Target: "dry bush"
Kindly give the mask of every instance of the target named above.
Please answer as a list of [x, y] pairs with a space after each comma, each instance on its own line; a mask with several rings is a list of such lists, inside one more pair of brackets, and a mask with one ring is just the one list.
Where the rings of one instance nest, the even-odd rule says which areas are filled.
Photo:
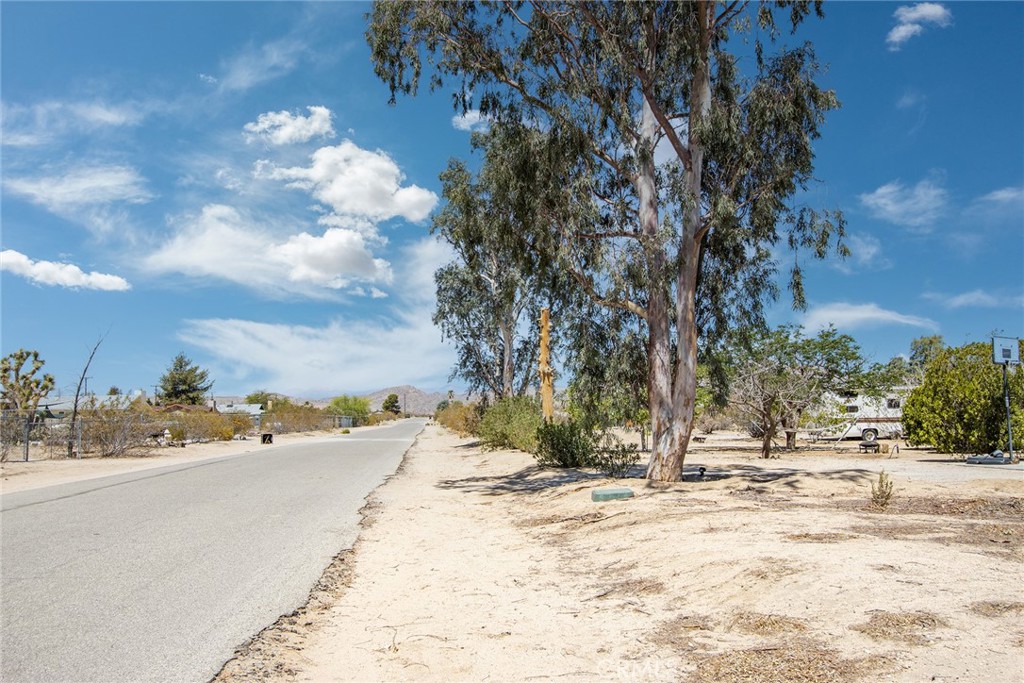
[[364, 423], [368, 426], [374, 426], [394, 420], [396, 416], [394, 414], [387, 412], [377, 412], [369, 414]]
[[263, 425], [278, 433], [303, 432], [330, 429], [333, 425], [333, 417], [325, 415], [323, 411], [310, 405], [297, 405], [286, 403], [282, 405], [275, 403], [274, 408], [263, 415]]
[[850, 628], [864, 633], [873, 639], [903, 642], [915, 645], [925, 645], [931, 641], [925, 635], [939, 628], [948, 627], [948, 623], [940, 617], [932, 613], [919, 611], [898, 613], [883, 611], [876, 611], [871, 616], [868, 622], [851, 626]]
[[172, 441], [189, 442], [221, 441], [231, 440], [235, 433], [232, 421], [228, 416], [213, 412], [180, 412], [171, 414], [169, 431], [170, 429]]
[[876, 508], [885, 509], [889, 504], [893, 495], [894, 487], [892, 482], [883, 469], [879, 474], [878, 482], [871, 482], [872, 503]]
[[452, 431], [464, 436], [475, 436], [478, 432], [480, 421], [480, 412], [475, 404], [464, 404], [458, 401], [452, 401], [436, 413], [435, 418], [438, 423]]
[[126, 455], [130, 453], [142, 454], [148, 451], [155, 442], [150, 438], [155, 434], [163, 432], [164, 424], [158, 420], [150, 407], [140, 400], [130, 404], [108, 404], [87, 406], [79, 412], [81, 428], [82, 451], [95, 452], [104, 457], [113, 457]]

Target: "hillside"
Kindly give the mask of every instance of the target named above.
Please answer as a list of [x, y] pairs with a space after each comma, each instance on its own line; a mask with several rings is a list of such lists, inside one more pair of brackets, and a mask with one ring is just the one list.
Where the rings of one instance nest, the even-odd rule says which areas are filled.
[[[447, 398], [447, 392], [426, 392], [416, 387], [407, 385], [381, 389], [364, 397], [370, 400], [370, 406], [372, 411], [380, 410], [383, 403], [389, 394], [397, 394], [405, 412], [415, 415], [433, 415], [438, 404]], [[466, 400], [463, 395], [455, 395], [458, 400]]]

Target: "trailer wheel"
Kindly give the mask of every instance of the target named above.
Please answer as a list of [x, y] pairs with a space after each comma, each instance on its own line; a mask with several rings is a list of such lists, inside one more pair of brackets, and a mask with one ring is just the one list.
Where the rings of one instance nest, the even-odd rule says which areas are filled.
[[865, 441], [872, 442], [877, 440], [878, 436], [878, 432], [874, 429], [867, 429], [862, 432], [862, 439]]

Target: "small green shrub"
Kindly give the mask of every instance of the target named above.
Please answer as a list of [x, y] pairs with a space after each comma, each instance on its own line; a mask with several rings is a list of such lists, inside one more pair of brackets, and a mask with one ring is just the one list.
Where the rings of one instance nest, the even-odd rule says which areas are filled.
[[584, 467], [591, 465], [594, 457], [594, 441], [591, 435], [577, 422], [571, 420], [563, 423], [543, 423], [537, 430], [537, 446], [535, 456], [538, 463], [541, 467], [564, 468]]
[[351, 432], [352, 431], [348, 428], [343, 428], [340, 433], [343, 434], [350, 434]]
[[619, 444], [599, 449], [593, 456], [592, 465], [607, 476], [614, 478], [622, 478], [626, 476], [631, 468], [640, 462], [640, 454], [635, 444]]
[[461, 435], [477, 435], [480, 421], [480, 413], [475, 405], [462, 403], [458, 401], [446, 401], [441, 402], [435, 415], [436, 421], [443, 426]]
[[878, 483], [871, 482], [872, 500], [872, 504], [879, 509], [885, 509], [890, 502], [893, 495], [894, 489], [893, 484], [883, 469], [879, 474]]
[[521, 396], [502, 399], [486, 410], [480, 422], [478, 434], [483, 447], [492, 449], [507, 448], [516, 449], [526, 452], [535, 453], [537, 449], [537, 431], [543, 422], [539, 404], [535, 399]]

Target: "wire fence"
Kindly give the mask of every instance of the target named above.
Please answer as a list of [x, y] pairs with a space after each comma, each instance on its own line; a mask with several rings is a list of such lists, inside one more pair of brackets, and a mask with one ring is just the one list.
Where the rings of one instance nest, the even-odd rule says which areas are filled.
[[241, 413], [194, 412], [160, 413], [152, 409], [107, 408], [82, 411], [73, 424], [70, 416], [50, 417], [6, 411], [0, 414], [0, 460], [38, 460], [89, 456], [112, 457], [130, 455], [145, 455], [158, 447], [244, 438], [264, 433], [324, 431], [351, 426], [351, 418], [326, 414], [312, 410], [296, 410], [253, 416]]

